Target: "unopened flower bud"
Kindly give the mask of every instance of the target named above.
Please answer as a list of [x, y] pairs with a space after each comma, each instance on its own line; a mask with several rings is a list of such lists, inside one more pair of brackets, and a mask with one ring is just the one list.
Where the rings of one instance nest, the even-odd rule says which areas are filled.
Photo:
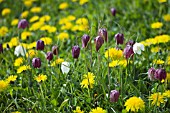
[[166, 77], [166, 73], [165, 69], [161, 69], [163, 68], [159, 69], [156, 69], [154, 77], [157, 79], [159, 79], [161, 82], [164, 78], [165, 81]]
[[41, 62], [40, 58], [33, 58], [32, 60], [32, 64], [34, 68], [40, 68], [41, 66]]
[[79, 56], [80, 52], [80, 48], [77, 44], [76, 46], [73, 46], [72, 49], [72, 54], [73, 58], [77, 59]]
[[96, 45], [96, 51], [98, 51], [103, 44], [104, 42], [103, 38], [99, 36], [97, 36], [94, 40], [94, 41]]
[[4, 45], [0, 44], [0, 53], [3, 53], [3, 46]]
[[36, 44], [36, 49], [39, 50], [43, 50], [44, 48], [44, 41], [40, 40], [38, 40]]
[[152, 67], [152, 69], [151, 67], [148, 71], [148, 77], [150, 80], [154, 80], [155, 79], [154, 76], [156, 70]]
[[129, 57], [133, 57], [134, 53], [133, 51], [133, 47], [129, 45], [127, 45], [124, 49], [123, 53], [126, 59], [131, 58]]
[[54, 55], [58, 55], [58, 46], [53, 46], [52, 49], [52, 51]]
[[108, 38], [107, 30], [104, 28], [100, 28], [102, 29], [99, 29], [98, 35], [101, 37], [107, 42]]
[[116, 14], [116, 9], [115, 8], [111, 8], [111, 12], [114, 17]]
[[21, 29], [19, 28], [26, 29], [24, 28], [28, 27], [28, 23], [26, 19], [24, 19], [20, 20], [20, 22], [18, 24], [18, 28]]
[[123, 44], [124, 40], [124, 35], [120, 33], [118, 33], [115, 35], [115, 39], [118, 46], [118, 44]]
[[110, 102], [117, 102], [119, 97], [119, 91], [115, 90], [112, 90], [110, 93]]
[[90, 39], [90, 38], [91, 37], [86, 34], [85, 33], [82, 37], [82, 46], [84, 49], [87, 45]]
[[53, 53], [51, 52], [47, 52], [46, 59], [50, 61], [53, 59]]

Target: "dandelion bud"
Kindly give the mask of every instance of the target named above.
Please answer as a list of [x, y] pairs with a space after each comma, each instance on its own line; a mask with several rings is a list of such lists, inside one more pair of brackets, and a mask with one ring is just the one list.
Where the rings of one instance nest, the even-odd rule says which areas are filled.
[[116, 9], [115, 8], [111, 8], [111, 12], [114, 17], [116, 14]]
[[54, 55], [58, 55], [58, 46], [53, 46], [52, 49], [52, 51]]
[[155, 79], [154, 76], [156, 70], [152, 67], [152, 69], [151, 67], [148, 71], [148, 77], [150, 80], [154, 80]]
[[40, 40], [38, 40], [36, 44], [36, 49], [39, 50], [43, 50], [44, 48], [44, 41]]
[[124, 40], [124, 35], [120, 33], [118, 33], [115, 35], [115, 39], [118, 46], [118, 44], [123, 44]]
[[135, 43], [135, 41], [131, 40], [127, 42], [126, 45], [128, 45], [133, 46]]
[[51, 52], [47, 52], [46, 59], [50, 61], [53, 59], [53, 53]]
[[96, 45], [96, 51], [98, 51], [104, 42], [103, 38], [99, 36], [97, 36], [94, 40], [94, 41]]
[[40, 58], [33, 58], [32, 60], [32, 64], [34, 68], [40, 68], [41, 66], [41, 62]]
[[133, 51], [133, 47], [129, 45], [127, 45], [124, 50], [123, 53], [126, 59], [127, 59], [133, 56], [134, 52]]
[[161, 69], [163, 68], [159, 69], [156, 69], [154, 77], [157, 79], [159, 79], [161, 81], [166, 78], [166, 73], [165, 69]]
[[0, 44], [0, 53], [3, 53], [3, 46], [4, 45]]
[[18, 29], [23, 28], [21, 29], [26, 29], [24, 28], [28, 27], [28, 23], [26, 19], [24, 19], [20, 20], [20, 22], [18, 24]]
[[80, 52], [80, 48], [77, 44], [76, 46], [73, 46], [72, 49], [72, 54], [73, 58], [77, 59], [79, 56]]
[[82, 37], [82, 46], [84, 49], [87, 45], [90, 39], [90, 38], [91, 37], [86, 34], [85, 33]]
[[112, 90], [110, 93], [110, 102], [117, 102], [119, 97], [119, 92], [116, 90]]
[[100, 28], [98, 34], [100, 37], [104, 37], [102, 38], [107, 42], [108, 39], [107, 34], [107, 30], [103, 28], [101, 30]]

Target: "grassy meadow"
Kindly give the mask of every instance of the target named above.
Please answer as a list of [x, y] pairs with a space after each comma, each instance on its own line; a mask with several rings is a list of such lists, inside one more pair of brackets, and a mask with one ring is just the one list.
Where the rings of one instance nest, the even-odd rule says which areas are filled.
[[170, 113], [170, 0], [0, 0], [0, 113]]

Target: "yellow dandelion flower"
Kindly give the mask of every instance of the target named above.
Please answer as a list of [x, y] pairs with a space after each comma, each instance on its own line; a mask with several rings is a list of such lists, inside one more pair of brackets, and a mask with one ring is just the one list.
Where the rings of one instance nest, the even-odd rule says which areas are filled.
[[5, 90], [6, 88], [7, 90], [8, 85], [9, 85], [7, 81], [1, 80], [0, 81], [0, 92]]
[[39, 74], [36, 78], [35, 76], [35, 80], [38, 82], [45, 81], [47, 80], [47, 76], [42, 74]]
[[57, 60], [51, 63], [51, 66], [56, 66], [54, 65], [60, 64], [65, 61], [63, 60], [65, 59], [59, 58]]
[[37, 21], [39, 22], [35, 22], [34, 25], [33, 23], [29, 30], [31, 31], [35, 31], [41, 28], [44, 24], [44, 22], [42, 21]]
[[57, 36], [60, 40], [68, 39], [69, 38], [69, 34], [65, 32], [63, 32], [61, 33]]
[[20, 66], [17, 70], [17, 72], [18, 74], [24, 72], [22, 71], [27, 71], [25, 70], [31, 69], [30, 66], [24, 65], [22, 66]]
[[21, 13], [21, 18], [27, 18], [29, 13], [29, 11], [25, 11]]
[[52, 44], [52, 39], [49, 37], [43, 37], [39, 40], [45, 41], [44, 42], [45, 45], [49, 45]]
[[144, 102], [141, 98], [137, 97], [133, 96], [135, 97], [132, 97], [127, 100], [126, 101], [124, 106], [126, 106], [126, 110], [129, 112], [130, 111], [134, 112], [138, 112], [139, 110], [143, 110], [145, 107], [145, 103]]
[[78, 25], [74, 25], [76, 26], [73, 26], [71, 30], [74, 31], [78, 31], [79, 30], [79, 26]]
[[31, 7], [33, 2], [32, 0], [25, 0], [24, 3], [25, 6], [27, 7]]
[[51, 25], [49, 30], [48, 28], [48, 32], [51, 33], [57, 32], [55, 31], [57, 30], [56, 27], [52, 26]]
[[31, 49], [36, 47], [36, 42], [33, 42], [27, 45], [27, 49]]
[[84, 111], [81, 111], [80, 107], [78, 106], [77, 105], [76, 110], [73, 110], [73, 113], [84, 113]]
[[39, 16], [34, 16], [28, 21], [31, 23], [36, 21], [39, 20]]
[[168, 22], [169, 20], [170, 22], [170, 14], [167, 14], [163, 16], [163, 19]]
[[16, 81], [17, 77], [17, 75], [12, 75], [8, 76], [8, 78], [6, 80], [8, 83]]
[[76, 20], [76, 24], [81, 25], [88, 25], [88, 19], [84, 18], [79, 18]]
[[90, 88], [88, 87], [93, 88], [93, 86], [95, 82], [94, 78], [95, 78], [94, 74], [90, 72], [87, 73], [89, 74], [84, 74], [83, 77], [83, 81], [80, 83], [81, 87], [86, 88]]
[[2, 26], [0, 29], [0, 36], [2, 36], [2, 37], [6, 35], [8, 32], [8, 28], [6, 26]]
[[161, 48], [157, 46], [158, 47], [152, 47], [151, 50], [152, 53], [156, 53], [160, 51]]
[[90, 110], [92, 111], [88, 113], [107, 113], [107, 111], [102, 109], [103, 108], [98, 107], [97, 108]]
[[40, 20], [41, 21], [46, 22], [50, 21], [51, 17], [49, 15], [45, 15], [41, 17]]
[[0, 4], [1, 3], [5, 0], [0, 0]]
[[167, 0], [158, 0], [159, 3], [163, 3], [168, 1]]
[[7, 8], [4, 8], [2, 11], [2, 16], [5, 16], [11, 13], [11, 9]]
[[70, 5], [66, 2], [64, 2], [59, 5], [59, 9], [63, 10], [64, 9], [68, 8], [69, 6]]
[[12, 47], [15, 46], [17, 46], [19, 43], [18, 37], [12, 37], [9, 43], [13, 44], [12, 45]]
[[22, 57], [18, 57], [20, 58], [15, 59], [14, 66], [20, 66], [23, 62], [23, 58]]
[[68, 18], [61, 18], [59, 21], [59, 25], [65, 24], [70, 21], [69, 20]]
[[18, 111], [14, 111], [16, 112], [11, 112], [14, 113], [22, 113]]
[[110, 64], [109, 62], [109, 67], [113, 67], [120, 66], [126, 67], [127, 65], [127, 61], [125, 60], [113, 60]]
[[119, 59], [123, 57], [123, 51], [122, 50], [118, 50], [114, 48], [112, 48], [108, 49], [105, 53], [105, 57], [108, 58], [109, 57], [113, 59]]
[[60, 28], [62, 29], [60, 30], [68, 30], [72, 28], [73, 26], [74, 25], [70, 22], [68, 22]]
[[79, 3], [81, 5], [82, 5], [88, 2], [90, 0], [80, 0]]
[[18, 19], [14, 19], [13, 21], [12, 19], [11, 25], [14, 26], [18, 25], [19, 20]]
[[22, 31], [21, 38], [23, 40], [25, 40], [32, 35], [31, 32], [25, 31], [23, 33]]
[[170, 36], [168, 35], [157, 35], [159, 36], [155, 36], [154, 40], [156, 40], [158, 44], [161, 43], [166, 43], [170, 41]]
[[164, 64], [164, 61], [160, 59], [156, 60], [156, 59], [152, 62], [155, 64], [160, 64], [158, 65]]
[[72, 15], [68, 15], [70, 16], [67, 16], [67, 19], [70, 21], [72, 21], [76, 19], [76, 17]]
[[164, 24], [160, 22], [156, 22], [151, 24], [151, 28], [156, 29], [161, 28], [163, 25]]
[[28, 57], [32, 58], [36, 55], [36, 51], [32, 49], [30, 50], [26, 53], [26, 57]]
[[76, 2], [78, 0], [72, 0], [72, 2]]
[[164, 97], [170, 98], [170, 90], [166, 90], [163, 94]]
[[151, 95], [149, 98], [150, 101], [151, 99], [152, 103], [150, 104], [160, 106], [160, 104], [166, 102], [164, 101], [164, 97], [163, 94], [162, 96], [160, 92], [152, 94]]
[[34, 13], [38, 13], [41, 12], [42, 8], [41, 10], [41, 7], [34, 7], [32, 8], [31, 8], [30, 12]]

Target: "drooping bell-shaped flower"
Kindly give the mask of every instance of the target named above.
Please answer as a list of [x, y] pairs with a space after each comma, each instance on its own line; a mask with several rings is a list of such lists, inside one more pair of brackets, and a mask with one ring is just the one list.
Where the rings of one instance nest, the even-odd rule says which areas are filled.
[[100, 30], [99, 28], [98, 35], [104, 39], [106, 43], [108, 39], [108, 37], [107, 30], [105, 28], [101, 28]]
[[73, 58], [78, 59], [80, 52], [80, 48], [77, 44], [76, 46], [73, 46], [72, 49], [72, 54]]
[[165, 81], [166, 77], [166, 73], [165, 69], [161, 69], [163, 68], [159, 69], [156, 69], [154, 76], [155, 78], [161, 81], [164, 79]]
[[150, 80], [154, 80], [155, 78], [154, 79], [155, 71], [156, 71], [155, 68], [151, 67], [148, 71], [148, 77]]
[[110, 102], [117, 102], [119, 97], [119, 91], [115, 90], [112, 90], [110, 93]]
[[87, 45], [90, 39], [90, 36], [86, 34], [85, 33], [82, 37], [82, 46], [84, 49]]
[[28, 24], [29, 25], [27, 20], [25, 19], [23, 19], [19, 21], [18, 26], [19, 30], [20, 28], [25, 29], [27, 26], [28, 28]]
[[33, 58], [32, 60], [32, 64], [34, 68], [40, 68], [41, 66], [41, 62], [40, 58]]
[[133, 57], [134, 53], [133, 51], [133, 47], [129, 45], [127, 45], [124, 49], [123, 53], [126, 59], [130, 59], [128, 58]]
[[144, 50], [144, 45], [141, 43], [135, 43], [133, 46], [133, 50], [135, 54], [136, 54], [136, 53], [140, 55], [142, 50], [143, 52]]
[[38, 40], [36, 44], [36, 49], [39, 50], [43, 50], [44, 48], [44, 41], [40, 40]]
[[110, 9], [113, 16], [115, 16], [117, 11], [116, 10], [115, 8], [112, 8]]
[[123, 44], [124, 40], [124, 35], [121, 33], [117, 33], [116, 35], [115, 33], [115, 38], [117, 45], [119, 44]]
[[52, 51], [54, 55], [58, 55], [58, 46], [53, 46], [52, 49]]
[[104, 42], [103, 38], [99, 36], [97, 36], [94, 40], [94, 41], [96, 45], [96, 51], [98, 51], [103, 44]]
[[47, 52], [46, 59], [50, 61], [53, 59], [53, 54], [50, 50], [50, 52]]

